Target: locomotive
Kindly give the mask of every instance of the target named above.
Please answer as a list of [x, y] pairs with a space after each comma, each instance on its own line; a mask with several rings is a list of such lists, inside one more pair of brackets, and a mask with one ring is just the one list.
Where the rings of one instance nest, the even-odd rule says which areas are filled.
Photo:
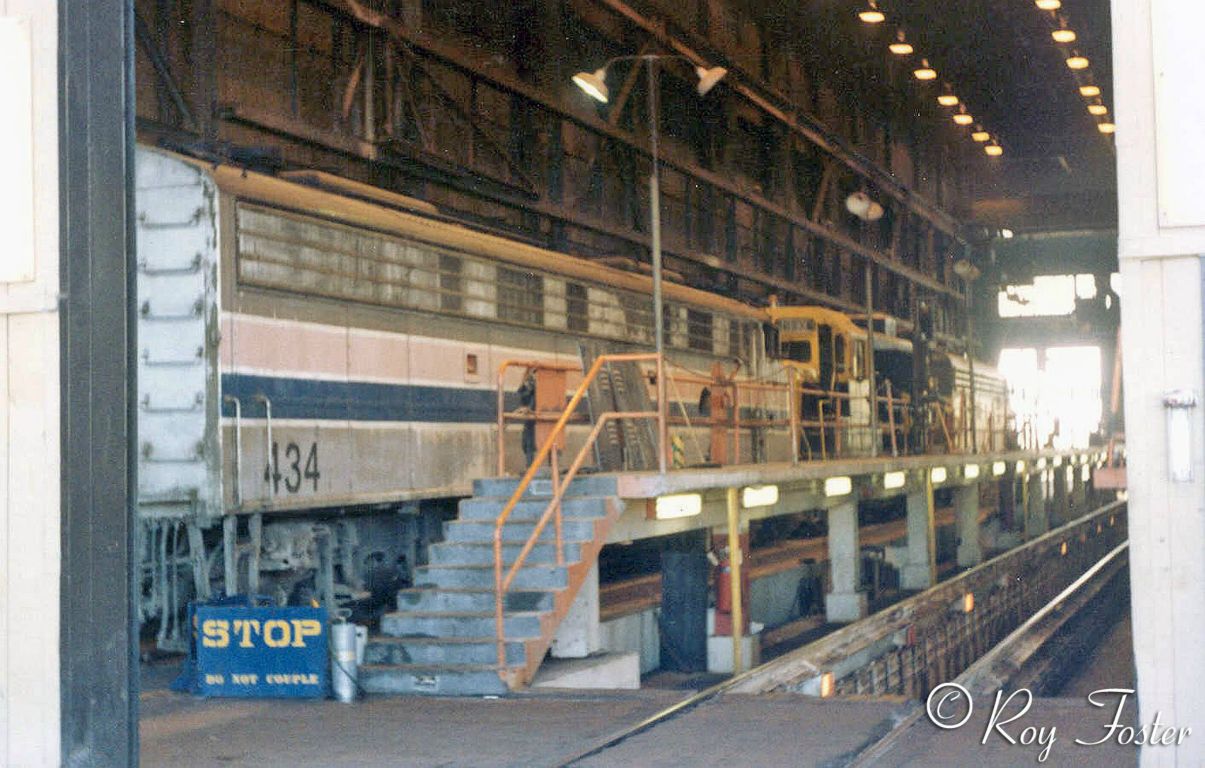
[[[613, 347], [650, 347], [653, 340], [649, 277], [557, 253], [452, 221], [426, 202], [319, 172], [262, 173], [141, 146], [136, 151], [139, 515], [142, 619], [166, 649], [180, 647], [182, 607], [190, 600], [236, 591], [269, 594], [282, 602], [381, 603], [409, 576], [475, 479], [495, 473], [502, 443], [508, 473], [524, 468], [518, 429], [497, 438], [497, 392], [513, 408], [524, 373], [522, 365], [497, 374], [507, 360], [572, 368], [581, 361], [581, 340]], [[669, 281], [664, 288], [666, 348], [676, 367], [701, 372], [738, 361], [743, 380], [775, 382], [826, 387], [846, 394], [847, 454], [869, 449], [865, 426], [871, 389], [864, 362], [868, 333], [844, 315], [821, 308], [761, 308]], [[975, 397], [981, 414], [1007, 412], [998, 375], [949, 353], [926, 351], [926, 360], [945, 359], [946, 387], [914, 389], [895, 381], [915, 401], [932, 396], [946, 406]], [[791, 458], [791, 433], [781, 418], [793, 404], [749, 389], [733, 406], [777, 418], [776, 427], [755, 427], [760, 439], [740, 441], [732, 462]], [[695, 381], [672, 388], [670, 407], [696, 417], [703, 385]], [[883, 370], [913, 341], [878, 333], [873, 354]], [[818, 407], [817, 394], [800, 391], [803, 417]], [[706, 426], [676, 424], [676, 435], [706, 434]], [[590, 425], [576, 425], [567, 439], [580, 445]], [[833, 426], [812, 435], [812, 440], [833, 439]], [[569, 372], [566, 389], [577, 387], [581, 373]]]

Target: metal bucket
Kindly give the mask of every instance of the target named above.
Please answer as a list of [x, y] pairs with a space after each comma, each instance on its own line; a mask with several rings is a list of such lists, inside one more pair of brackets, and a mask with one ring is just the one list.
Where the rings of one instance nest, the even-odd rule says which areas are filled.
[[332, 662], [331, 677], [333, 694], [335, 699], [342, 702], [352, 702], [356, 699], [358, 683], [357, 625], [348, 622], [345, 617], [340, 616], [335, 618], [331, 626], [331, 648]]

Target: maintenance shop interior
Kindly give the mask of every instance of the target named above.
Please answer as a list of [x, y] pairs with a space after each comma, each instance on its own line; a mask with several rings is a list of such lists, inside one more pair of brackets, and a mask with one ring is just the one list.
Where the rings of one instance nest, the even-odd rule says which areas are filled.
[[1202, 72], [1205, 7], [1184, 0], [89, 0], [0, 2], [1, 226], [9, 242], [0, 273], [0, 764], [13, 766], [970, 765], [1195, 766], [1205, 764], [1205, 525], [1205, 423], [1202, 419], [1205, 220]]

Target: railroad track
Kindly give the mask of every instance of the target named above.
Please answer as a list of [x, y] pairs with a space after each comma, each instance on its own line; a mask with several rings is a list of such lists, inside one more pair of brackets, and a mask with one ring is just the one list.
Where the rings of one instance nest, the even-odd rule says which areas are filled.
[[[841, 692], [841, 681], [861, 680], [862, 669], [891, 668], [890, 658], [896, 650], [882, 650], [883, 639], [924, 623], [919, 620], [925, 614], [950, 616], [951, 599], [1023, 580], [1017, 576], [1043, 557], [1059, 564], [1046, 592], [1027, 587], [1032, 599], [1018, 604], [1026, 613], [960, 668], [958, 674], [942, 679], [926, 675], [915, 675], [910, 700], [917, 701], [924, 689], [952, 680], [974, 693], [998, 689], [1008, 681], [1026, 673], [1028, 666], [1040, 657], [1041, 648], [1078, 614], [1127, 563], [1128, 548], [1124, 502], [1114, 502], [859, 622], [843, 627], [820, 640], [689, 696], [635, 724], [623, 728], [574, 753], [555, 761], [555, 766], [569, 766], [602, 753], [624, 741], [681, 716], [711, 700], [729, 693], [804, 692], [830, 674], [828, 692]], [[886, 734], [866, 745], [847, 762], [847, 766], [868, 766], [887, 752], [924, 716], [924, 706], [916, 703]], [[842, 669], [840, 661], [861, 657], [860, 668]], [[1069, 545], [1077, 542], [1083, 554], [1068, 561]], [[865, 652], [878, 644], [881, 653], [867, 662]], [[915, 647], [917, 638], [905, 632], [913, 640], [903, 647]], [[891, 674], [880, 677], [890, 688]], [[895, 679], [902, 684], [907, 679], [902, 672]]]

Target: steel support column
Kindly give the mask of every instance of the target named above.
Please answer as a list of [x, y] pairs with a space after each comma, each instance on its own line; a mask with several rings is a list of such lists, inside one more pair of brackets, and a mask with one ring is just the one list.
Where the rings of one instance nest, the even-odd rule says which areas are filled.
[[74, 766], [128, 766], [138, 764], [138, 674], [136, 597], [137, 581], [132, 578], [136, 476], [134, 243], [132, 186], [134, 126], [133, 61], [133, 9], [131, 0], [61, 0], [59, 29], [61, 284], [61, 435], [63, 455], [60, 682], [62, 762]]

